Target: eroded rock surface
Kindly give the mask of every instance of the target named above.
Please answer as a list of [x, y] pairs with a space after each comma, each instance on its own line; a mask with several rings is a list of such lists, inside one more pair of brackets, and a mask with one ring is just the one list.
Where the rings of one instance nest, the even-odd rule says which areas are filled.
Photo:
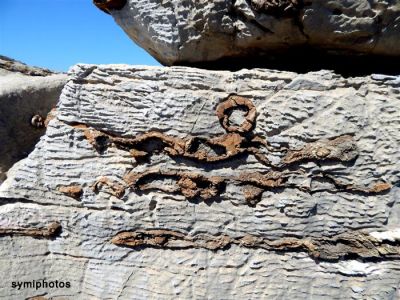
[[[117, 65], [77, 65], [71, 69], [70, 78], [62, 93], [55, 118], [49, 122], [46, 134], [27, 158], [14, 167], [0, 189], [0, 263], [1, 296], [10, 299], [45, 295], [50, 298], [75, 298], [168, 299], [173, 298], [248, 299], [267, 298], [290, 299], [394, 299], [399, 296], [400, 268], [399, 200], [400, 166], [399, 140], [400, 114], [399, 77], [376, 75], [347, 79], [328, 71], [300, 74], [260, 69], [235, 72], [211, 71], [180, 67], [164, 68]], [[72, 289], [11, 289], [12, 280], [44, 280], [69, 280]]]
[[49, 70], [36, 67], [31, 67], [19, 62], [0, 55], [0, 163], [0, 184], [6, 177], [6, 173], [11, 166], [21, 159], [27, 156], [39, 139], [45, 133], [45, 120], [51, 109], [55, 107], [61, 93], [61, 91], [67, 80], [67, 75], [55, 73]]
[[0, 55], [0, 74], [2, 75], [10, 73], [18, 73], [31, 76], [47, 76], [51, 75], [56, 74], [56, 72], [43, 68], [31, 66], [29, 66], [19, 61], [17, 61], [8, 57]]
[[[131, 38], [165, 65], [190, 64], [239, 57], [250, 60], [263, 56], [264, 58], [257, 61], [259, 65], [270, 56], [279, 56], [282, 63], [285, 59], [300, 52], [299, 60], [306, 59], [308, 65], [317, 64], [318, 55], [310, 54], [314, 49], [323, 53], [343, 56], [354, 55], [379, 55], [400, 57], [400, 2], [387, 0], [359, 0], [355, 1], [337, 0], [236, 0], [191, 1], [175, 0], [162, 1], [154, 0], [141, 0], [109, 1], [94, 0], [100, 8], [108, 11]], [[242, 63], [244, 59], [237, 59], [234, 64]]]

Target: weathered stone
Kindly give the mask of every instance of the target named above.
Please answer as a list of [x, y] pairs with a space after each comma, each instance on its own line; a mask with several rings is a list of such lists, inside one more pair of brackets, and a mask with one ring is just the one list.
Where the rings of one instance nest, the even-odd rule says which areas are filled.
[[56, 72], [54, 72], [48, 69], [38, 67], [30, 66], [5, 56], [0, 55], [0, 75], [3, 75], [11, 73], [20, 73], [25, 75], [34, 76], [47, 76], [56, 74]]
[[61, 91], [67, 80], [67, 74], [58, 74], [45, 69], [35, 67], [31, 67], [17, 61], [1, 56], [0, 57], [0, 167], [0, 183], [5, 179], [7, 170], [15, 163], [19, 160], [27, 156], [44, 132], [47, 114], [54, 108], [59, 98]]
[[[11, 169], [8, 178], [0, 188], [0, 254], [3, 261], [0, 265], [1, 298], [16, 299], [45, 295], [50, 298], [147, 299], [193, 298], [228, 299], [270, 298], [287, 299], [394, 299], [399, 296], [400, 260], [400, 200], [399, 196], [400, 142], [400, 77], [375, 75], [347, 79], [329, 71], [300, 74], [260, 69], [234, 72], [210, 71], [181, 67], [164, 68], [115, 65], [78, 65], [71, 68], [70, 79], [63, 90], [55, 117], [49, 122], [46, 133], [29, 156]], [[12, 289], [12, 281], [61, 280], [70, 282], [71, 289]]]
[[[118, 7], [110, 7], [109, 12], [130, 37], [162, 63], [168, 65], [189, 64], [209, 62], [225, 58], [246, 58], [236, 60], [230, 64], [224, 64], [225, 68], [240, 64], [247, 60], [256, 60], [258, 66], [272, 57], [279, 57], [278, 64], [283, 64], [287, 61], [286, 67], [298, 64], [317, 65], [320, 54], [355, 55], [346, 62], [352, 62], [361, 55], [378, 55], [400, 57], [400, 2], [388, 0], [359, 0], [355, 1], [339, 0], [206, 0], [201, 1], [165, 0], [128, 0], [119, 2]], [[372, 60], [364, 60], [360, 68], [366, 67]], [[324, 57], [319, 63], [330, 63]], [[291, 55], [297, 59], [288, 60]], [[378, 65], [382, 66], [382, 59]]]

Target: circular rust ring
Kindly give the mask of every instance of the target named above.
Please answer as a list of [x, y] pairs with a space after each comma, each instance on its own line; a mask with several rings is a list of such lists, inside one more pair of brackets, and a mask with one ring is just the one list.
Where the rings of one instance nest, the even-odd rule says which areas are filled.
[[[240, 96], [234, 95], [230, 95], [228, 99], [218, 105], [216, 111], [217, 116], [223, 128], [228, 132], [234, 132], [243, 133], [248, 132], [252, 130], [255, 124], [256, 116], [256, 109], [253, 103], [248, 99]], [[233, 110], [236, 108], [245, 108], [247, 111], [245, 117], [245, 119], [241, 125], [237, 126], [229, 126], [229, 120], [230, 114], [227, 113], [228, 110]]]

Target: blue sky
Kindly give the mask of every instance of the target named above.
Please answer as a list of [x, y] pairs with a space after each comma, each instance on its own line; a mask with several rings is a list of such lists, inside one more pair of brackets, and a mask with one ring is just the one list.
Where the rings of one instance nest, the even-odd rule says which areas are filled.
[[31, 65], [39, 66], [65, 72], [70, 66], [79, 62], [99, 64], [104, 63], [119, 63], [153, 65], [160, 64], [132, 41], [114, 21], [112, 17], [102, 12], [93, 5], [91, 0], [0, 0], [0, 54], [8, 56]]

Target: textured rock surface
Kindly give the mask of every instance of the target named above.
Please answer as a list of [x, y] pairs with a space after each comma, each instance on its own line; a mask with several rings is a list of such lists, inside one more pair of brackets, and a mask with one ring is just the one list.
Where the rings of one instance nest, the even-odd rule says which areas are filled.
[[[252, 58], [262, 55], [279, 55], [288, 50], [293, 54], [303, 51], [302, 57], [313, 49], [333, 54], [366, 54], [400, 56], [400, 2], [396, 0], [355, 0], [351, 1], [343, 0], [232, 0], [195, 1], [171, 0], [166, 1], [150, 0], [128, 0], [123, 9], [111, 9], [121, 6], [121, 1], [99, 1], [94, 2], [109, 2], [110, 12], [116, 21], [132, 39], [144, 48], [161, 62], [167, 65], [186, 64], [209, 61], [230, 57], [243, 57]], [[316, 63], [317, 56], [309, 55], [309, 64]], [[307, 47], [301, 51], [295, 47]]]
[[55, 74], [56, 73], [52, 71], [44, 68], [29, 66], [23, 63], [10, 58], [5, 56], [0, 55], [0, 74], [6, 74], [10, 72], [13, 73], [17, 72], [25, 75], [36, 76], [46, 76]]
[[32, 67], [0, 55], [0, 162], [0, 183], [5, 179], [7, 170], [17, 161], [27, 156], [41, 136], [44, 134], [44, 120], [51, 109], [55, 107], [67, 78], [67, 74], [58, 74], [42, 68]]
[[[42, 295], [54, 299], [116, 299], [192, 299], [258, 299], [396, 299], [399, 295], [400, 271], [399, 200], [400, 158], [399, 146], [400, 108], [399, 77], [377, 75], [345, 79], [329, 71], [302, 74], [259, 69], [235, 72], [211, 71], [179, 67], [165, 68], [112, 65], [104, 66], [78, 65], [71, 69], [71, 76], [61, 95], [56, 118], [50, 121], [46, 134], [28, 157], [12, 168], [9, 177], [0, 188], [0, 266], [0, 296], [9, 299]], [[44, 280], [70, 281], [71, 289], [11, 289], [12, 281]]]

